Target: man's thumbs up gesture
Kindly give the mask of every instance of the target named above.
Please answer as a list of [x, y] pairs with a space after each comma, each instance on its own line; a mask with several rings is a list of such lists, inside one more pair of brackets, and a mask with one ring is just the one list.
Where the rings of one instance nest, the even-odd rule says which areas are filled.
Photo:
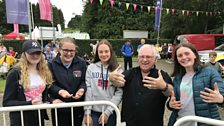
[[201, 91], [200, 93], [201, 95], [200, 96], [204, 102], [211, 103], [223, 103], [223, 96], [220, 94], [218, 86], [216, 82], [214, 84], [214, 90], [207, 88], [205, 88], [205, 91]]
[[112, 84], [118, 87], [123, 87], [125, 83], [124, 75], [120, 73], [119, 72], [119, 71], [121, 68], [120, 64], [115, 70], [110, 73], [109, 74], [109, 80], [114, 83]]

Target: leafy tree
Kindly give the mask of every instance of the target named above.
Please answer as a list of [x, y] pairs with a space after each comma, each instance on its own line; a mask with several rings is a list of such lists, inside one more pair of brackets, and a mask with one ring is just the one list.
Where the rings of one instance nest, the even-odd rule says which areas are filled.
[[[151, 6], [155, 5], [156, 0], [152, 1], [148, 0], [131, 0], [121, 1], [115, 0], [115, 4], [112, 10], [109, 0], [104, 0], [103, 5], [99, 5], [99, 1], [95, 0], [91, 5], [88, 1], [84, 7], [84, 11], [81, 19], [81, 23], [80, 27], [81, 31], [88, 32], [91, 38], [97, 38], [95, 39], [106, 38], [122, 38], [123, 30], [145, 30], [149, 31], [150, 38], [156, 38], [157, 34], [154, 30], [155, 15], [153, 7], [150, 13], [147, 12], [147, 6]], [[161, 38], [174, 38], [177, 34], [196, 33], [221, 33], [224, 20], [224, 13], [223, 9], [224, 1], [220, 1], [216, 0], [211, 2], [210, 0], [205, 0], [201, 1], [197, 0], [185, 1], [179, 1], [163, 0], [163, 8], [162, 12], [160, 34]], [[166, 14], [166, 8], [175, 8], [175, 12], [173, 16], [170, 9], [170, 14]], [[133, 2], [138, 4], [136, 12], [133, 10]], [[128, 11], [126, 8], [125, 2], [130, 2]], [[189, 10], [190, 12], [189, 16], [186, 16], [186, 11]], [[186, 10], [184, 15], [182, 15], [182, 10]], [[122, 3], [119, 7], [119, 1]], [[196, 14], [198, 10], [199, 11], [199, 15]], [[211, 11], [214, 14], [209, 15]], [[209, 12], [208, 16], [205, 12]], [[213, 12], [221, 12], [220, 14]]]
[[[131, 4], [128, 10], [126, 10], [126, 6], [123, 2], [119, 8], [119, 2], [115, 0], [115, 4], [113, 8], [111, 8], [110, 3], [109, 1], [105, 1], [104, 0], [103, 5], [100, 5], [99, 1], [94, 1], [92, 4], [88, 3], [85, 5], [83, 15], [81, 19], [81, 28], [80, 26], [81, 31], [84, 31], [89, 33], [91, 38], [99, 38], [97, 39], [106, 38], [122, 38], [123, 36], [123, 30], [152, 30], [151, 24], [148, 23], [148, 21], [153, 19], [152, 18], [151, 13], [148, 13], [144, 7], [142, 10], [137, 9], [134, 13], [133, 8]], [[142, 2], [144, 0], [138, 0], [138, 2]]]
[[13, 25], [5, 23], [7, 22], [6, 13], [5, 0], [1, 0], [3, 1], [0, 1], [0, 33], [2, 34], [6, 34], [12, 31], [13, 29]]
[[81, 15], [75, 15], [75, 17], [74, 17], [69, 21], [68, 26], [70, 28], [76, 29], [80, 29]]

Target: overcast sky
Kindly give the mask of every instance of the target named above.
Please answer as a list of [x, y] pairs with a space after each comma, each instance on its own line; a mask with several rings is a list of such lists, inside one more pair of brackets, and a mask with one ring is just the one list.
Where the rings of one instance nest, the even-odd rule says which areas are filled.
[[[83, 10], [83, 5], [85, 4], [81, 1], [83, 0], [51, 0], [51, 3], [56, 6], [56, 7], [61, 9], [63, 13], [65, 19], [65, 23], [67, 26], [67, 24], [70, 20], [70, 19], [76, 15], [73, 14], [80, 15], [81, 15]], [[35, 3], [39, 2], [37, 1], [39, 0], [30, 0], [30, 2]]]

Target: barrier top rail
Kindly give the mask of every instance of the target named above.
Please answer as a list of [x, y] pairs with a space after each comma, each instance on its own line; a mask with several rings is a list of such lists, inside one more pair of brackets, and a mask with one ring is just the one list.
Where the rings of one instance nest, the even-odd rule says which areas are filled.
[[4, 107], [0, 107], [0, 112], [13, 112], [18, 111], [33, 110], [50, 109], [61, 108], [78, 107], [84, 106], [101, 105], [108, 105], [113, 107], [117, 117], [117, 126], [123, 126], [127, 125], [123, 122], [122, 124], [121, 120], [120, 111], [116, 105], [109, 101], [87, 101], [83, 102], [74, 102], [68, 103], [52, 104], [47, 104], [33, 105], [17, 106]]
[[213, 119], [204, 117], [194, 116], [187, 116], [183, 117], [177, 120], [175, 124], [173, 125], [176, 126], [180, 126], [184, 123], [189, 121], [193, 121], [207, 124], [218, 126], [224, 126], [224, 121], [220, 120]]

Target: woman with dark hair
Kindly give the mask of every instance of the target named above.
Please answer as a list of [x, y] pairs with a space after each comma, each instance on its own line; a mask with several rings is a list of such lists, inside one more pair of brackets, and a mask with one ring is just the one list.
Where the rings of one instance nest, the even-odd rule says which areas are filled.
[[[110, 43], [105, 39], [103, 39], [97, 44], [95, 57], [94, 58], [93, 64], [90, 64], [87, 69], [86, 76], [87, 91], [86, 94], [85, 101], [92, 101], [105, 100], [110, 101], [116, 105], [118, 106], [120, 104], [123, 92], [121, 88], [118, 88], [113, 85], [109, 80], [108, 74], [112, 71], [116, 69], [118, 67], [118, 63], [117, 63], [115, 54]], [[106, 106], [104, 111], [102, 111], [102, 106], [87, 106], [89, 107], [85, 107], [85, 119], [84, 119], [86, 124], [89, 122], [89, 124], [95, 126], [99, 126], [103, 123], [102, 120], [104, 120], [104, 124], [106, 124], [106, 126], [115, 126], [116, 124], [116, 116], [114, 111], [112, 107], [108, 106]], [[87, 119], [88, 119], [87, 116], [89, 116], [89, 121]]]
[[[205, 117], [215, 119], [220, 119], [219, 113], [218, 111], [217, 104], [221, 105], [223, 102], [224, 89], [222, 80], [220, 74], [215, 70], [209, 67], [203, 67], [199, 59], [198, 53], [194, 46], [190, 43], [186, 42], [183, 42], [176, 46], [174, 53], [174, 70], [172, 75], [174, 76], [173, 83], [174, 89], [174, 93], [173, 93], [169, 102], [168, 107], [173, 111], [170, 117], [169, 121], [168, 126], [172, 126], [177, 120], [185, 116], [192, 115]], [[192, 122], [188, 122], [182, 126], [200, 126], [200, 123]]]

